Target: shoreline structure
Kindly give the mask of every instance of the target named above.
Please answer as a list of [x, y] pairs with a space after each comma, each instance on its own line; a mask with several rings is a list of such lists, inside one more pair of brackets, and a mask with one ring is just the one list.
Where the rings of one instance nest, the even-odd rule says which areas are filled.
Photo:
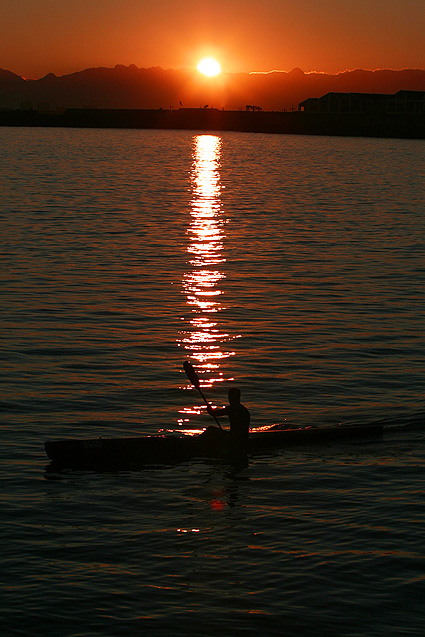
[[279, 134], [378, 137], [390, 138], [425, 139], [425, 113], [331, 113], [304, 111], [300, 110], [291, 112], [265, 111], [228, 111], [211, 108], [181, 108], [176, 110], [124, 109], [96, 109], [70, 108], [59, 111], [27, 110], [0, 110], [0, 126], [31, 127], [104, 128], [159, 129], [193, 130], [217, 132], [224, 131]]

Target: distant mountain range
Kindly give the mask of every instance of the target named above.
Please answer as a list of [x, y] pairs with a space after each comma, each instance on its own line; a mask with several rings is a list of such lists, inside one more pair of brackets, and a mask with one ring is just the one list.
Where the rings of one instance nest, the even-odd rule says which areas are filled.
[[297, 109], [299, 103], [309, 97], [318, 97], [329, 92], [394, 93], [400, 90], [425, 91], [425, 69], [386, 70], [349, 70], [334, 75], [315, 72], [305, 73], [300, 69], [294, 69], [290, 72], [274, 71], [267, 73], [222, 74], [216, 78], [205, 78], [196, 71], [178, 70], [164, 70], [158, 67], [146, 69], [130, 66], [117, 65], [113, 68], [94, 68], [58, 77], [51, 73], [38, 80], [25, 79], [9, 71], [0, 69], [0, 108], [52, 110], [59, 108], [109, 108], [148, 109], [210, 106], [232, 110], [245, 109], [247, 105], [269, 111], [277, 111]]

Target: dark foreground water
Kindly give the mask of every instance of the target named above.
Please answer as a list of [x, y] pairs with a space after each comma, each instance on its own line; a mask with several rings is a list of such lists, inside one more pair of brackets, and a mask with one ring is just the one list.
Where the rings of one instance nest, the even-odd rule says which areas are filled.
[[[425, 627], [424, 473], [425, 457], [424, 357], [425, 349], [425, 176], [422, 141], [326, 138], [232, 134], [195, 136], [192, 132], [0, 129], [0, 140], [1, 425], [1, 635], [127, 635], [423, 635]], [[185, 358], [193, 361], [209, 399], [220, 406], [233, 379], [241, 388], [255, 427], [286, 421], [297, 425], [382, 422], [385, 427], [382, 441], [289, 449], [251, 459], [249, 467], [238, 473], [220, 461], [198, 460], [174, 466], [154, 466], [135, 473], [47, 472], [44, 439], [134, 435], [167, 430], [197, 430], [210, 424], [198, 394], [189, 387], [181, 367]]]

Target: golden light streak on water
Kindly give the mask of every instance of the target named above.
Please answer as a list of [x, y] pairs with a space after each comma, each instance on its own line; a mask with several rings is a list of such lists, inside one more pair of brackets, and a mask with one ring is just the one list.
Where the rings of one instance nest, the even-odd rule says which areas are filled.
[[[231, 335], [220, 327], [219, 315], [226, 309], [221, 283], [226, 278], [221, 265], [225, 263], [224, 246], [226, 235], [225, 228], [227, 221], [223, 213], [221, 201], [220, 159], [221, 145], [221, 137], [213, 135], [197, 135], [193, 141], [193, 159], [190, 179], [192, 192], [191, 207], [191, 221], [187, 230], [188, 244], [188, 268], [183, 277], [182, 286], [189, 312], [184, 319], [184, 329], [180, 332], [178, 341], [185, 349], [187, 358], [191, 361], [199, 375], [202, 387], [210, 387], [214, 384], [228, 379], [224, 377], [220, 367], [220, 361], [234, 355], [234, 351], [229, 348], [229, 343], [239, 335]], [[199, 404], [183, 412], [187, 414], [199, 413]]]

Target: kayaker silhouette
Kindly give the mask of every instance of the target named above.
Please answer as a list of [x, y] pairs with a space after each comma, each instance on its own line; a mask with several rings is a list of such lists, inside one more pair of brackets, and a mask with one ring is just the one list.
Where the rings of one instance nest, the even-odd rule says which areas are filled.
[[[198, 437], [209, 446], [223, 449], [233, 457], [233, 459], [241, 465], [244, 465], [248, 449], [250, 416], [248, 409], [240, 402], [241, 393], [238, 388], [232, 387], [228, 390], [229, 404], [223, 408], [213, 408], [208, 402], [202, 391], [199, 378], [195, 370], [189, 361], [185, 361], [183, 367], [190, 381], [198, 390], [207, 406], [208, 413], [213, 416], [217, 423], [218, 427], [210, 426]], [[228, 415], [230, 424], [230, 432], [223, 430], [220, 423], [216, 417], [222, 415]]]
[[[246, 454], [248, 450], [248, 446], [250, 419], [250, 414], [247, 408], [240, 402], [241, 393], [238, 387], [231, 387], [228, 391], [229, 404], [222, 408], [214, 408], [207, 404], [207, 409], [209, 414], [215, 417], [224, 416], [228, 416], [230, 425], [230, 437], [229, 441], [231, 454]], [[208, 430], [213, 429], [217, 431], [216, 427], [209, 427]]]

